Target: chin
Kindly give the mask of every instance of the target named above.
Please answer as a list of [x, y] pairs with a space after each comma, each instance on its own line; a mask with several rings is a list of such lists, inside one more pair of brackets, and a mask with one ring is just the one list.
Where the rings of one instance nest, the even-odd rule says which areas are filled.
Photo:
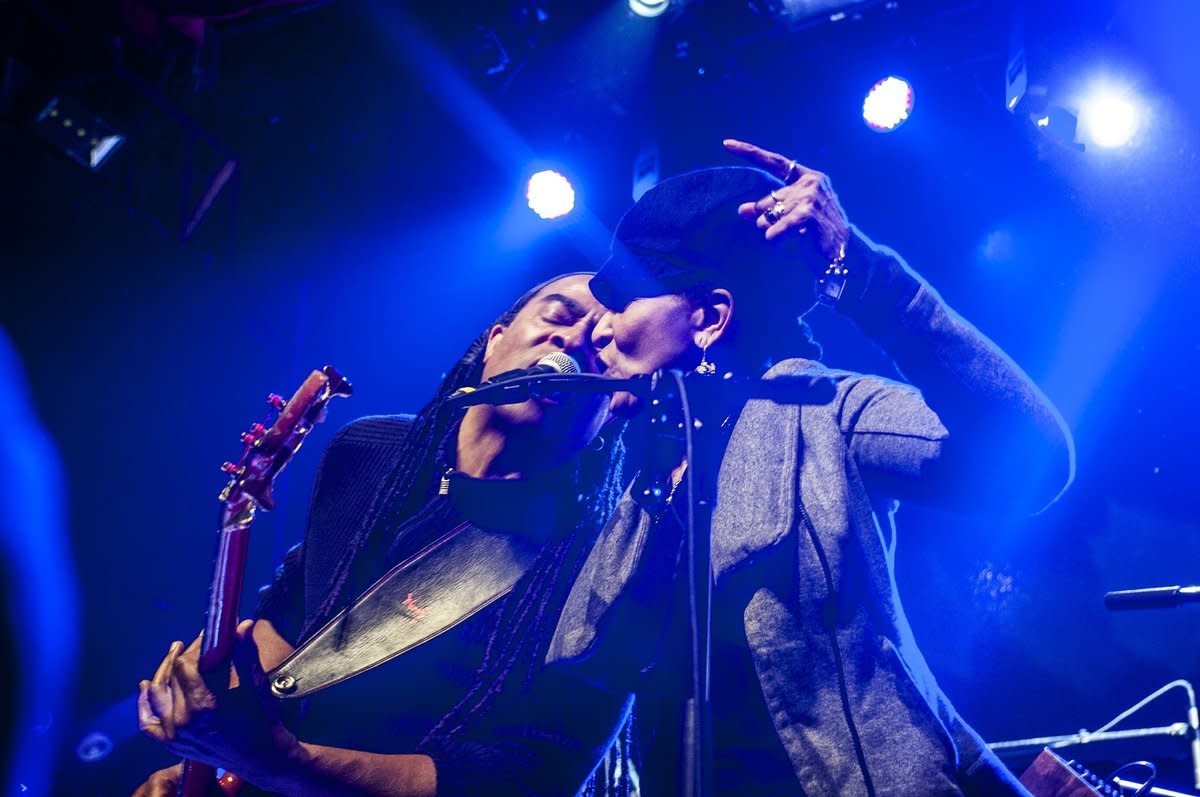
[[631, 393], [623, 392], [613, 394], [610, 406], [611, 417], [623, 419], [633, 416], [640, 409], [642, 402], [641, 398]]
[[494, 407], [495, 414], [506, 425], [512, 427], [536, 427], [542, 424], [547, 420], [546, 414], [547, 407], [535, 400], [531, 399], [515, 404], [498, 405]]
[[553, 449], [561, 449], [568, 455], [585, 447], [598, 432], [608, 415], [609, 401], [599, 397], [587, 398], [581, 397], [560, 404], [533, 399], [517, 404], [496, 406], [496, 412], [509, 428], [523, 428], [523, 432], [539, 441], [537, 445], [545, 447], [548, 454]]

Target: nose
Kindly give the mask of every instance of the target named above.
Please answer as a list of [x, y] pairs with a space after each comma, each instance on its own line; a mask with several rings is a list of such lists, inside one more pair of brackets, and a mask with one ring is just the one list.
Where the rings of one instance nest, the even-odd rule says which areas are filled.
[[612, 320], [614, 316], [613, 311], [606, 311], [597, 322], [591, 331], [591, 342], [593, 347], [598, 351], [602, 350], [612, 342], [613, 336]]
[[597, 359], [598, 348], [594, 343], [594, 331], [597, 326], [594, 315], [592, 319], [582, 319], [576, 324], [568, 329], [563, 329], [555, 332], [550, 339], [551, 344], [579, 360], [581, 365], [585, 371], [593, 372], [597, 371]]

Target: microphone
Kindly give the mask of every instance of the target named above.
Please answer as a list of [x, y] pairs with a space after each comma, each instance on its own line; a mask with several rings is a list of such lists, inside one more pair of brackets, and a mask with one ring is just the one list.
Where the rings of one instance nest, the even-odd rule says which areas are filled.
[[518, 403], [539, 394], [532, 389], [530, 377], [550, 375], [574, 375], [582, 372], [578, 362], [572, 357], [563, 352], [554, 352], [540, 358], [532, 367], [507, 371], [497, 375], [475, 387], [462, 387], [447, 399], [447, 406], [463, 407], [481, 404], [499, 404]]
[[578, 362], [572, 357], [563, 352], [554, 352], [540, 358], [534, 366], [524, 369], [515, 369], [500, 374], [482, 383], [481, 387], [511, 380], [519, 377], [553, 373], [564, 374], [576, 374], [582, 372]]
[[1187, 602], [1200, 602], [1200, 586], [1166, 586], [1158, 587], [1113, 591], [1105, 594], [1104, 599], [1106, 607], [1111, 610], [1150, 609], [1175, 607]]

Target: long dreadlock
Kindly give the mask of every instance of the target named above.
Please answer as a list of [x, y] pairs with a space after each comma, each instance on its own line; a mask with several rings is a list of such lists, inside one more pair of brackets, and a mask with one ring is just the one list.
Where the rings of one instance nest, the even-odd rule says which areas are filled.
[[378, 575], [377, 555], [386, 555], [398, 548], [413, 531], [436, 520], [446, 520], [450, 513], [449, 503], [435, 496], [436, 471], [449, 443], [457, 434], [462, 414], [450, 418], [442, 409], [446, 398], [460, 388], [477, 384], [481, 379], [485, 349], [490, 329], [497, 324], [506, 325], [545, 287], [565, 274], [537, 285], [523, 295], [472, 342], [463, 355], [445, 375], [433, 399], [420, 410], [401, 445], [396, 460], [366, 517], [348, 543], [332, 574], [328, 593], [318, 610], [311, 616], [299, 635], [302, 639], [348, 605], [357, 594], [369, 584], [362, 581]]
[[[484, 714], [504, 690], [526, 690], [543, 665], [558, 614], [602, 524], [619, 500], [622, 490], [623, 448], [619, 440], [598, 455], [581, 457], [572, 486], [584, 510], [573, 530], [546, 545], [516, 589], [506, 597], [493, 627], [482, 660], [465, 695], [428, 733], [418, 748], [426, 753], [446, 743]], [[631, 718], [627, 718], [602, 763], [582, 787], [584, 793], [598, 797], [629, 797], [631, 791], [630, 770]]]
[[[623, 449], [619, 434], [612, 434], [613, 444], [580, 453], [570, 488], [580, 504], [576, 526], [567, 533], [559, 535], [545, 546], [526, 575], [503, 601], [480, 664], [466, 694], [426, 735], [422, 748], [448, 740], [486, 710], [505, 687], [526, 688], [543, 661], [560, 608], [600, 527], [618, 502], [623, 486]], [[461, 387], [479, 384], [490, 329], [497, 324], [506, 325], [549, 284], [567, 275], [561, 275], [531, 288], [474, 340], [460, 359], [444, 377], [434, 397], [417, 415], [377, 498], [335, 568], [327, 596], [300, 633], [302, 639], [344, 608], [378, 576], [380, 558], [389, 561], [419, 529], [446, 526], [453, 510], [447, 498], [436, 494], [440, 467], [456, 440], [463, 414], [442, 411], [446, 399]], [[612, 793], [628, 792], [627, 785]], [[627, 753], [628, 743], [619, 746]]]

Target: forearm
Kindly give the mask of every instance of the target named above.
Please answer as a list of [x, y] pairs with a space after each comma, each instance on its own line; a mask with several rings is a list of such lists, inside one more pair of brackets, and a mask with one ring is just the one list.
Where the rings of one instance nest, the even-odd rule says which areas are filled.
[[864, 285], [839, 309], [849, 316], [891, 356], [907, 379], [918, 389], [949, 432], [944, 456], [964, 480], [977, 482], [982, 478], [1007, 495], [1024, 509], [1037, 510], [1054, 498], [1069, 483], [1073, 469], [1073, 450], [1070, 435], [1056, 410], [1023, 370], [996, 345], [949, 306], [936, 291], [889, 250], [872, 248], [865, 240], [855, 240], [849, 249], [866, 271]]
[[273, 772], [247, 778], [256, 785], [273, 793], [311, 797], [366, 797], [376, 795], [388, 795], [392, 797], [434, 797], [437, 792], [436, 768], [432, 757], [416, 754], [379, 754], [299, 742], [294, 748], [287, 765]]
[[562, 673], [562, 668], [547, 668], [528, 690], [504, 693], [486, 713], [467, 722], [452, 738], [433, 738], [420, 748], [431, 756], [438, 771], [437, 792], [439, 797], [468, 797], [484, 793], [498, 797], [560, 797], [578, 793], [623, 724], [631, 707], [631, 696], [616, 694]]

